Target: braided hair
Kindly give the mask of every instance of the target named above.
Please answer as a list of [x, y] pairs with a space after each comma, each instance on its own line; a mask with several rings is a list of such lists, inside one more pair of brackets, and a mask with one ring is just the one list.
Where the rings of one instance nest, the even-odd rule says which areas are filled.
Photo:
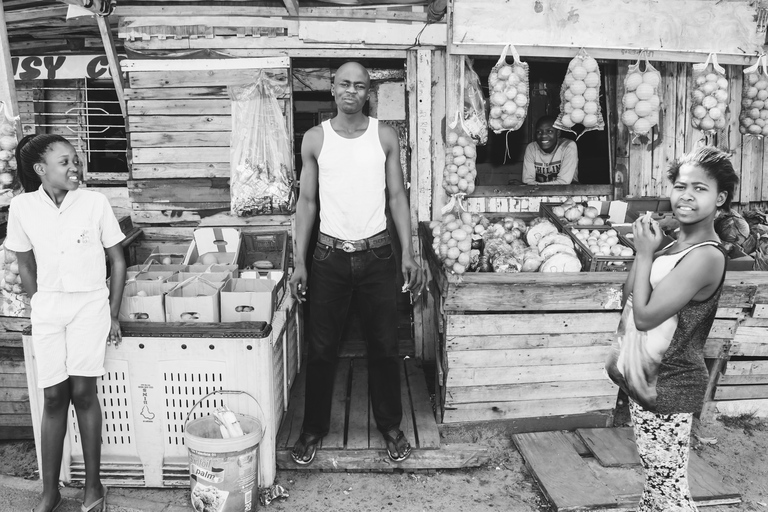
[[40, 178], [35, 171], [34, 164], [43, 162], [46, 154], [49, 149], [53, 144], [61, 142], [70, 144], [65, 138], [59, 135], [47, 134], [29, 135], [23, 138], [16, 147], [16, 159], [18, 166], [17, 176], [19, 181], [25, 192], [31, 192], [37, 190], [42, 183]]

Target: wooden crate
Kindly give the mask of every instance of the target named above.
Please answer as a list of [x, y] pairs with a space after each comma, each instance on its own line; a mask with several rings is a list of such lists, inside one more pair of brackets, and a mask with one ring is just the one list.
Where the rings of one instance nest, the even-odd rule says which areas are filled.
[[[275, 315], [271, 328], [264, 323], [220, 324], [151, 324], [126, 326], [123, 343], [117, 348], [109, 347], [105, 364], [107, 374], [99, 380], [99, 393], [105, 418], [102, 434], [102, 478], [107, 485], [150, 487], [187, 487], [189, 483], [187, 452], [184, 443], [184, 427], [187, 414], [196, 401], [211, 391], [219, 389], [248, 391], [256, 398], [266, 421], [266, 433], [260, 445], [259, 486], [271, 486], [275, 477], [275, 438], [287, 405], [286, 394], [290, 388], [286, 379], [285, 354], [294, 331], [290, 319], [295, 318], [295, 306], [284, 302], [278, 310], [287, 313]], [[77, 421], [71, 408], [62, 474], [63, 481], [83, 482], [85, 475]], [[236, 412], [258, 417], [260, 413], [253, 400], [245, 396], [238, 397], [214, 396], [197, 408], [190, 419], [208, 414], [223, 401]], [[37, 375], [30, 336], [24, 336], [24, 348], [29, 389], [32, 417], [41, 418], [42, 392], [36, 389]], [[32, 423], [39, 448], [40, 422], [36, 419]], [[261, 338], [259, 331], [266, 328]]]
[[30, 412], [29, 394], [26, 381], [24, 359], [23, 355], [21, 333], [0, 332], [0, 440], [23, 439], [33, 439], [32, 418]]

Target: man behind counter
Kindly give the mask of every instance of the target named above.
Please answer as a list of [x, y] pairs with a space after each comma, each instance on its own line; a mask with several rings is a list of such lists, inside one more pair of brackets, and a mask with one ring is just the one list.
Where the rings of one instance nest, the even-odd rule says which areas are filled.
[[556, 119], [554, 116], [543, 116], [537, 120], [534, 137], [535, 141], [528, 144], [525, 152], [522, 179], [526, 185], [560, 185], [578, 182], [578, 155], [576, 143], [569, 139], [559, 139], [559, 130], [553, 126]]

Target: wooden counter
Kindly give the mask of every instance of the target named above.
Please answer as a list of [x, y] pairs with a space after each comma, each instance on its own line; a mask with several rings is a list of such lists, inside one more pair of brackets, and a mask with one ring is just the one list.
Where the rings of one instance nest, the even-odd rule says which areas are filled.
[[[438, 419], [445, 423], [499, 420], [512, 420], [520, 430], [539, 430], [610, 425], [618, 391], [604, 373], [603, 367], [620, 317], [621, 292], [627, 274], [621, 272], [579, 273], [519, 273], [515, 274], [467, 273], [462, 276], [447, 273], [433, 252], [431, 231], [425, 222], [419, 228], [423, 252], [433, 274], [429, 300], [431, 320], [437, 334], [437, 385]], [[768, 299], [768, 272], [728, 272], [717, 316], [705, 352], [711, 375], [705, 414], [713, 412], [719, 404], [713, 401], [719, 378], [727, 362], [746, 356], [768, 358], [768, 320], [762, 319]], [[746, 392], [749, 398], [768, 398], [768, 386]]]

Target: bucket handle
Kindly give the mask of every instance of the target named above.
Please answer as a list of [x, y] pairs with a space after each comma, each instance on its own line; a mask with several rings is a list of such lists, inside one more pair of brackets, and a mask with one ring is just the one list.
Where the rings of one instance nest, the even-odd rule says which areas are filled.
[[259, 415], [258, 419], [262, 426], [262, 430], [261, 434], [263, 439], [266, 432], [266, 420], [259, 403], [251, 393], [239, 390], [214, 390], [204, 396], [196, 402], [188, 412], [185, 420], [184, 427], [185, 431], [191, 415], [195, 408], [197, 408], [202, 402], [204, 400], [214, 394], [224, 394], [235, 395], [244, 394], [249, 396], [256, 404]]

